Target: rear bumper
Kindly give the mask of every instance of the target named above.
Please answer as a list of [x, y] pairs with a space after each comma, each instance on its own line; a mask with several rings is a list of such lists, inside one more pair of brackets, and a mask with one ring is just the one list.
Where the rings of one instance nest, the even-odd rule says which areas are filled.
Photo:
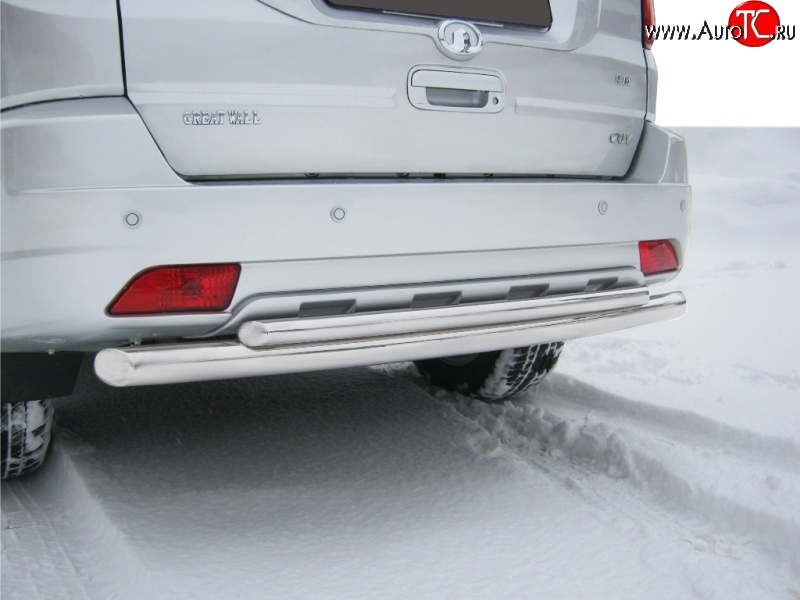
[[320, 370], [466, 354], [572, 339], [680, 317], [686, 310], [686, 299], [678, 292], [650, 298], [646, 287], [629, 290], [442, 309], [435, 309], [270, 322], [247, 322], [239, 329], [239, 338], [255, 347], [235, 342], [219, 342], [104, 350], [95, 357], [95, 371], [108, 384], [119, 387], [199, 381]]
[[[628, 176], [620, 180], [536, 179], [357, 180], [237, 181], [198, 184], [183, 181], [169, 167], [137, 113], [123, 97], [49, 103], [6, 111], [2, 123], [2, 345], [9, 352], [94, 351], [145, 342], [163, 344], [186, 338], [233, 336], [246, 320], [297, 318], [307, 306], [321, 302], [374, 312], [413, 307], [418, 297], [453, 297], [455, 303], [479, 304], [515, 298], [515, 288], [548, 289], [551, 296], [594, 291], [611, 279], [618, 288], [648, 285], [639, 269], [638, 240], [672, 239], [682, 263], [688, 237], [691, 194], [686, 178], [686, 153], [682, 139], [649, 123]], [[243, 271], [230, 309], [218, 313], [141, 317], [111, 317], [105, 309], [134, 274], [157, 265], [240, 263]], [[331, 218], [337, 206], [346, 212], [343, 221]], [[135, 227], [125, 220], [131, 215], [139, 216]]]

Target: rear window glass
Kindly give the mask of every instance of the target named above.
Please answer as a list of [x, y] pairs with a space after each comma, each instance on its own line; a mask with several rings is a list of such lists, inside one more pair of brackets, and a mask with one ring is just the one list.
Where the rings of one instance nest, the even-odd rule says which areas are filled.
[[488, 21], [539, 27], [549, 27], [552, 22], [549, 0], [376, 0], [327, 0], [330, 5], [345, 8], [356, 8], [464, 19], [476, 21]]

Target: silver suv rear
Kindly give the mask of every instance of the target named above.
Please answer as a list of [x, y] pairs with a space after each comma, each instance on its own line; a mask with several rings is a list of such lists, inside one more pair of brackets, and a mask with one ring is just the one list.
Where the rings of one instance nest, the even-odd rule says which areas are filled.
[[555, 365], [563, 340], [680, 316], [686, 304], [680, 293], [651, 296], [650, 286], [674, 278], [683, 263], [689, 228], [690, 196], [683, 139], [654, 125], [657, 69], [641, 31], [653, 14], [650, 0], [591, 0], [466, 2], [405, 0], [118, 0], [93, 0], [62, 7], [40, 0], [2, 0], [2, 276], [3, 402], [3, 447], [22, 448], [2, 464], [4, 475], [20, 474], [30, 453], [18, 443], [28, 421], [15, 415], [29, 409], [44, 423], [48, 398], [71, 393], [82, 353], [94, 353], [97, 376], [113, 386], [184, 382], [413, 360], [434, 383], [489, 400], [508, 397], [536, 384]]

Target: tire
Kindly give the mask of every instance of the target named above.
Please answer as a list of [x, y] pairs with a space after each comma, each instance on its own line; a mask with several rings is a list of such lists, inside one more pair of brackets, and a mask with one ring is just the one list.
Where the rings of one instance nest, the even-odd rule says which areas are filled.
[[33, 472], [41, 466], [44, 461], [50, 441], [53, 421], [53, 409], [49, 400], [30, 401], [2, 404], [2, 462], [0, 474], [4, 480]]
[[474, 398], [486, 401], [499, 401], [521, 394], [540, 383], [549, 372], [554, 368], [563, 347], [563, 341], [546, 344], [463, 356], [417, 361], [416, 365], [432, 385], [451, 391], [456, 391]]

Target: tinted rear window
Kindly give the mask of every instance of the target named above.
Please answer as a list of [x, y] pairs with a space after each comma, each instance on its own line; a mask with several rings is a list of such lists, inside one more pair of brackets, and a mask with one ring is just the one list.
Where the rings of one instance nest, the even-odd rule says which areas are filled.
[[476, 21], [487, 21], [541, 27], [549, 27], [552, 21], [549, 0], [377, 0], [327, 0], [330, 5], [346, 8], [357, 8], [465, 19]]

